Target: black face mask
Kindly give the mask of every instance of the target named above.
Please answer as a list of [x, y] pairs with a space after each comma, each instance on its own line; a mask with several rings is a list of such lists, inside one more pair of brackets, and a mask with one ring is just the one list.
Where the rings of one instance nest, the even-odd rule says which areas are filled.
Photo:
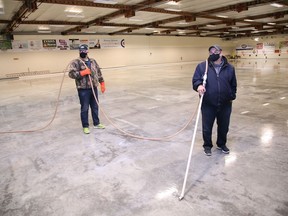
[[87, 57], [87, 53], [80, 53], [80, 57], [82, 58], [86, 58]]
[[218, 60], [220, 58], [220, 54], [214, 54], [214, 53], [210, 55], [208, 59], [210, 61], [214, 62]]

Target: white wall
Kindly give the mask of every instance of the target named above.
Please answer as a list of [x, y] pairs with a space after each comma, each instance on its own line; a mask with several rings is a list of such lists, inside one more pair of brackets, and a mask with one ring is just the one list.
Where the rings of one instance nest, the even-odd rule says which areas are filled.
[[[107, 38], [125, 39], [125, 48], [98, 49], [90, 50], [89, 55], [97, 60], [100, 67], [105, 68], [124, 66], [155, 64], [168, 63], [175, 63], [197, 61], [202, 61], [207, 57], [208, 51], [208, 47], [213, 44], [218, 44], [222, 46], [224, 55], [231, 55], [235, 54], [235, 48], [243, 44], [251, 45], [255, 47], [258, 42], [273, 42], [277, 44], [281, 41], [288, 40], [288, 36], [284, 35], [260, 37], [258, 41], [254, 41], [253, 38], [247, 38], [225, 41], [215, 38], [166, 37], [156, 36], [88, 36], [78, 36], [73, 35], [67, 36], [54, 35], [50, 36], [44, 35], [39, 36], [33, 35], [15, 35], [14, 40], [30, 40], [53, 39], [64, 39], [75, 38], [84, 39]], [[8, 51], [0, 51], [0, 77], [6, 77], [15, 73], [36, 72], [47, 72], [51, 73], [64, 71], [71, 60], [78, 57], [78, 50], [68, 50], [66, 51], [28, 51], [24, 52]], [[284, 59], [288, 58], [288, 53], [281, 53], [281, 56], [277, 53], [273, 53], [265, 56], [259, 52], [258, 55], [248, 55], [240, 57], [242, 58], [257, 58], [263, 59], [272, 58], [276, 59], [280, 58]]]
[[[105, 68], [123, 66], [144, 65], [151, 64], [174, 63], [204, 60], [208, 54], [208, 46], [215, 44], [220, 44], [223, 48], [224, 54], [231, 54], [234, 48], [232, 42], [222, 41], [221, 39], [213, 38], [164, 37], [154, 36], [114, 36], [114, 38], [120, 39], [125, 39], [125, 48], [97, 49], [91, 49], [89, 52], [89, 56], [95, 58], [100, 66], [100, 67]], [[6, 51], [0, 51], [0, 77], [4, 77], [8, 74], [17, 73], [41, 71], [47, 71], [51, 73], [56, 72], [60, 72], [64, 70], [71, 60], [78, 57], [78, 50], [67, 50], [65, 51], [28, 51], [24, 52]], [[14, 36], [14, 40], [30, 40], [53, 39], [67, 39], [71, 38], [88, 39], [95, 39], [95, 36], [39, 36], [27, 35], [25, 36], [19, 35]], [[97, 38], [113, 38], [112, 36], [97, 36]]]
[[[269, 52], [262, 52], [262, 50], [258, 50], [256, 49], [256, 45], [259, 43], [263, 43], [264, 45], [267, 43], [275, 44], [275, 49], [277, 50], [281, 50], [280, 43], [282, 41], [288, 41], [288, 36], [286, 35], [272, 35], [274, 36], [269, 36], [257, 37], [258, 39], [256, 42], [255, 37], [238, 39], [235, 39], [231, 41], [235, 48], [239, 47], [243, 44], [250, 46], [255, 48], [254, 50], [245, 52], [239, 51], [233, 53], [238, 55], [243, 59], [287, 59], [288, 57], [288, 51], [287, 46], [284, 50], [282, 47], [282, 51], [281, 53]], [[265, 51], [265, 45], [263, 50]]]

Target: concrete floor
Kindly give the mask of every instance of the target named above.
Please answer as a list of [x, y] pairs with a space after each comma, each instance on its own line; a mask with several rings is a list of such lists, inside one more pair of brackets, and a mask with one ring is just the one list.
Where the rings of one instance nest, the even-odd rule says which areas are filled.
[[[287, 145], [288, 121], [288, 60], [244, 60], [233, 63], [237, 69], [238, 85], [237, 99], [234, 103], [228, 142], [231, 152], [228, 156], [213, 148], [211, 158], [203, 154], [200, 125], [199, 124], [183, 201], [178, 200], [182, 187], [195, 123], [193, 120], [184, 131], [169, 141], [154, 141], [137, 139], [125, 136], [120, 132], [101, 114], [101, 120], [106, 126], [105, 130], [91, 129], [90, 135], [84, 135], [81, 128], [78, 99], [73, 79], [65, 78], [56, 117], [50, 126], [45, 130], [32, 133], [0, 134], [0, 216], [160, 216], [223, 216], [288, 216], [288, 149]], [[105, 94], [100, 96], [101, 105], [112, 121], [122, 129], [134, 134], [150, 137], [161, 137], [175, 133], [187, 123], [191, 115], [195, 112], [199, 97], [191, 88], [191, 80], [196, 64], [194, 64], [146, 66], [103, 70], [107, 90]], [[1, 120], [0, 131], [33, 130], [47, 125], [52, 118], [62, 75], [26, 77], [17, 80], [0, 80], [0, 116]]]

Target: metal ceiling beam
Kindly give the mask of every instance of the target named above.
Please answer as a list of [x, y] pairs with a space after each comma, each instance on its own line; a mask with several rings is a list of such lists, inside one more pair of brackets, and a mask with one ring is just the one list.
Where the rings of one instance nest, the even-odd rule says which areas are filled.
[[[275, 34], [275, 32], [269, 32], [267, 31], [259, 33], [252, 33], [248, 31], [247, 30], [246, 34], [236, 34], [232, 36], [233, 35], [222, 36], [223, 39], [227, 38], [228, 39], [234, 38], [251, 37], [260, 37], [272, 35], [276, 35]], [[276, 33], [277, 34], [288, 34], [288, 30], [282, 30], [284, 31], [280, 31]], [[220, 35], [218, 34], [213, 34], [213, 36]], [[265, 33], [265, 35], [262, 34]]]
[[266, 4], [274, 2], [276, 1], [266, 0], [256, 0], [252, 1], [243, 3], [239, 3], [232, 5], [230, 5], [218, 8], [205, 11], [205, 13], [210, 14], [220, 13], [222, 12], [237, 11], [239, 14], [241, 11], [248, 10], [248, 8], [257, 7], [264, 5], [268, 5]]
[[[243, 20], [245, 19], [249, 19], [253, 20], [262, 19], [268, 17], [272, 17], [276, 16], [280, 14], [288, 14], [288, 11], [284, 11], [284, 12], [271, 13], [269, 14], [257, 15], [244, 18], [235, 19], [232, 21], [236, 22], [234, 23], [239, 22], [247, 24], [251, 24], [258, 25], [263, 24], [265, 23], [253, 21], [251, 22]], [[207, 25], [207, 24], [214, 25], [218, 25], [228, 23], [224, 21], [217, 21], [219, 22], [204, 23], [206, 24], [199, 25], [194, 25], [185, 27], [185, 29], [188, 29], [196, 27], [194, 26], [201, 27], [206, 27]]]
[[60, 33], [63, 35], [66, 35], [72, 32], [78, 31], [77, 32], [81, 31], [81, 29], [86, 28], [92, 25], [98, 25], [102, 24], [105, 20], [110, 20], [108, 19], [119, 17], [117, 16], [121, 16], [126, 12], [123, 10], [119, 10], [115, 12], [110, 14], [93, 20], [85, 23], [85, 24], [69, 29]]
[[29, 20], [25, 20], [21, 22], [23, 23], [21, 24], [32, 25], [85, 25], [85, 23], [83, 22], [75, 22], [59, 21], [39, 21]]
[[[118, 4], [113, 5], [109, 4], [103, 4], [84, 1], [78, 0], [35, 0], [42, 3], [54, 4], [73, 5], [92, 7], [99, 7], [106, 8], [121, 9], [117, 12], [113, 13], [110, 14], [86, 23], [70, 29], [63, 32], [61, 33], [64, 35], [77, 31], [78, 32], [82, 30], [80, 29], [86, 28], [91, 25], [100, 23], [100, 24], [105, 20], [109, 19], [109, 20], [113, 18], [114, 19], [118, 17], [123, 15], [127, 17], [131, 17], [134, 16], [135, 11], [146, 11], [160, 13], [164, 13], [181, 15], [185, 16], [186, 21], [187, 20], [195, 20], [196, 18], [193, 13], [185, 12], [177, 12], [160, 9], [150, 8], [167, 2], [167, 0], [146, 0], [135, 5], [130, 6]], [[178, 2], [181, 0], [176, 0], [174, 1]], [[127, 29], [128, 32], [131, 29]], [[23, 0], [17, 0], [20, 1], [25, 1]], [[220, 19], [222, 18], [217, 18]]]
[[133, 10], [138, 11], [143, 10], [147, 8], [153, 7], [163, 4], [164, 1], [166, 4], [167, 0], [146, 0], [144, 1], [139, 3], [133, 6], [132, 7]]
[[[111, 33], [112, 34], [116, 34], [129, 31], [134, 30], [141, 28], [150, 27], [156, 27], [152, 25], [158, 22], [152, 22], [154, 23], [150, 23], [140, 26], [139, 28], [129, 29], [125, 29]], [[195, 25], [187, 27], [178, 28], [176, 29], [189, 30], [194, 30], [198, 29], [202, 27], [206, 27], [207, 24], [203, 24], [201, 25]], [[264, 23], [256, 22], [252, 22], [254, 25], [242, 26], [238, 28], [242, 28], [253, 27], [262, 28], [260, 27], [264, 25]], [[165, 19], [167, 20], [162, 20], [163, 22], [161, 24], [183, 20], [183, 17], [175, 17], [177, 18]], [[265, 18], [261, 16], [264, 16], [271, 15], [275, 16], [275, 13], [270, 13], [272, 14], [269, 14], [257, 16], [249, 17], [252, 19], [258, 19]], [[175, 28], [167, 26], [164, 26], [158, 25], [157, 28], [164, 28], [168, 30], [173, 31]], [[244, 19], [238, 19], [234, 20], [233, 21], [231, 24], [238, 22], [242, 22], [251, 24], [251, 22], [246, 21], [244, 21]], [[225, 24], [225, 22], [221, 21], [217, 21], [219, 22], [210, 23], [213, 25]], [[280, 26], [276, 24], [280, 24], [281, 23], [276, 23], [275, 28], [279, 28]], [[213, 31], [218, 31], [215, 29], [208, 29], [206, 30]], [[281, 22], [284, 23], [286, 22]]]
[[[124, 9], [119, 10], [115, 12], [104, 16], [100, 18], [98, 18], [86, 23], [86, 25], [84, 25], [78, 26], [62, 32], [61, 34], [65, 35], [75, 31], [81, 31], [81, 29], [86, 28], [87, 28], [87, 26], [95, 25], [103, 23], [104, 20], [107, 20], [114, 19], [120, 16], [130, 17], [135, 16], [135, 11], [142, 10], [140, 9], [146, 8], [152, 6], [156, 4], [160, 4], [161, 3], [166, 2], [166, 0], [146, 0], [142, 2], [135, 5], [133, 5]], [[66, 1], [64, 0], [53, 0], [56, 1]], [[128, 29], [129, 31], [131, 30], [129, 29]]]
[[[226, 23], [228, 25], [235, 25], [237, 21], [238, 22], [242, 22], [247, 23], [249, 22], [243, 20], [245, 18], [236, 20], [234, 19], [230, 19], [213, 16], [209, 15], [216, 11], [221, 12], [235, 10], [239, 12], [250, 9], [248, 8], [250, 7], [254, 7], [263, 5], [274, 2], [276, 1], [267, 0], [255, 0], [255, 1], [244, 3], [239, 3], [225, 7], [223, 7], [217, 8], [213, 10], [209, 10], [198, 13], [182, 12], [169, 11], [164, 9], [154, 8], [150, 8], [142, 9], [142, 11], [152, 12], [159, 13], [163, 13], [174, 14], [193, 17], [193, 21], [194, 20], [198, 17], [210, 19], [215, 20], [220, 20], [217, 24], [222, 24]], [[270, 16], [271, 14], [264, 14], [266, 15], [262, 15], [250, 17], [252, 19], [260, 19], [265, 18]], [[276, 13], [272, 14], [275, 18], [279, 17], [283, 17], [287, 12], [287, 10], [285, 13], [281, 12]], [[128, 29], [126, 29], [119, 31], [113, 33], [119, 33], [124, 32]], [[278, 1], [276, 2], [282, 3], [285, 1], [283, 0], [282, 1]], [[261, 23], [257, 22], [253, 22], [260, 25]], [[192, 26], [193, 29], [195, 29], [195, 26]], [[206, 26], [208, 24], [206, 24], [202, 26]], [[217, 23], [210, 23], [212, 24], [216, 24]], [[189, 27], [186, 28], [189, 29]]]
[[[168, 29], [166, 28], [168, 27], [162, 26], [161, 25], [172, 22], [179, 21], [184, 19], [184, 17], [176, 17], [172, 18], [169, 18], [164, 20], [158, 21], [153, 22], [142, 25], [140, 25], [136, 27], [120, 30], [112, 33], [110, 34], [116, 34], [124, 32], [128, 32], [139, 29], [144, 28], [150, 27], [155, 28], [161, 28]], [[169, 28], [170, 30], [174, 30], [175, 28], [176, 27], [171, 28], [173, 29]]]
[[288, 10], [284, 11], [278, 12], [275, 12], [267, 14], [259, 15], [251, 16], [239, 19], [237, 19], [237, 23], [238, 22], [242, 21], [241, 22], [251, 23], [252, 22], [244, 21], [244, 19], [248, 19], [255, 20], [261, 19], [269, 17], [280, 17], [278, 16], [285, 17], [283, 16], [288, 15]]
[[[120, 34], [123, 32], [131, 32], [136, 29], [143, 28], [150, 26], [166, 29], [167, 32], [175, 31], [175, 27], [164, 26], [164, 24], [181, 20], [194, 21], [198, 17], [215, 20], [220, 20], [217, 22], [213, 22], [200, 25], [193, 25], [181, 28], [187, 30], [193, 30], [205, 27], [207, 24], [218, 25], [225, 24], [228, 26], [235, 25], [237, 21], [248, 24], [251, 24], [251, 22], [244, 21], [244, 18], [238, 19], [228, 19], [209, 15], [218, 12], [222, 12], [234, 10], [240, 12], [247, 9], [275, 2], [285, 5], [288, 5], [287, 0], [256, 0], [244, 3], [237, 3], [233, 5], [218, 8], [197, 13], [186, 12], [184, 11], [180, 12], [170, 11], [163, 9], [152, 7], [162, 4], [168, 0], [146, 0], [137, 4], [131, 5], [114, 4], [116, 5], [96, 3], [90, 1], [80, 0], [17, 0], [23, 2], [24, 5], [32, 1], [41, 3], [71, 5], [105, 8], [115, 9], [115, 12], [98, 18], [86, 23], [78, 22], [77, 27], [68, 30], [62, 33], [65, 34], [69, 34], [81, 31], [81, 29], [96, 25], [103, 26], [109, 25], [112, 26], [124, 27], [125, 29], [111, 33], [112, 34]], [[131, 25], [125, 24], [107, 23], [107, 20], [115, 19], [120, 16], [130, 17], [134, 16], [136, 11], [140, 11], [178, 15], [178, 17], [163, 20], [159, 20], [155, 22], [147, 23], [143, 25]], [[288, 11], [287, 11], [249, 17], [249, 19], [262, 19], [268, 17], [281, 18], [287, 15]], [[18, 12], [13, 17], [14, 22], [18, 20], [20, 16], [26, 17], [21, 14], [26, 12], [25, 11], [21, 13], [21, 7]], [[32, 24], [34, 21], [23, 21], [22, 19], [14, 25], [21, 23], [26, 24]], [[264, 24], [261, 22], [252, 22], [253, 26], [259, 26]], [[76, 24], [73, 22], [65, 22], [65, 24], [58, 22], [59, 25], [64, 25], [70, 23]], [[279, 21], [274, 28], [279, 28], [284, 26], [279, 26]], [[214, 31], [214, 29], [209, 29], [210, 31]], [[46, 21], [38, 21], [43, 23]], [[50, 24], [50, 20], [46, 22]], [[0, 23], [5, 22], [0, 20]]]
[[11, 21], [9, 20], [0, 20], [0, 23], [3, 24], [7, 24]]
[[[96, 3], [88, 1], [82, 0], [37, 0], [35, 1], [41, 3], [54, 4], [58, 4], [67, 5], [78, 6], [95, 7], [103, 8], [118, 9], [130, 9], [131, 7], [127, 5], [119, 4], [108, 4]], [[24, 2], [26, 0], [17, 0], [15, 1], [20, 1]]]
[[30, 13], [34, 12], [37, 8], [37, 3], [36, 5], [37, 0], [24, 0], [22, 5], [19, 9], [14, 15], [11, 20], [8, 24], [4, 30], [2, 30], [1, 34], [5, 34], [13, 32], [14, 28], [15, 28], [21, 23], [23, 19], [25, 19], [28, 13]]
[[[229, 6], [217, 8], [213, 10], [208, 10], [203, 12], [197, 13], [183, 12], [169, 11], [164, 9], [156, 8], [152, 8], [152, 6], [155, 6], [167, 1], [168, 0], [146, 0], [135, 5], [130, 6], [118, 4], [113, 5], [109, 4], [103, 4], [77, 0], [37, 0], [44, 3], [72, 5], [107, 8], [122, 9], [120, 13], [112, 13], [109, 15], [93, 20], [92, 23], [103, 23], [98, 20], [114, 19], [118, 17], [123, 15], [126, 17], [131, 17], [135, 15], [135, 11], [144, 11], [158, 13], [162, 13], [173, 14], [187, 17], [184, 20], [194, 20], [198, 17], [210, 19], [215, 20], [224, 21], [231, 25], [236, 22], [232, 19], [229, 19], [208, 15], [216, 11], [221, 12], [219, 11], [232, 10], [236, 9], [239, 11], [245, 8], [254, 7], [272, 2], [269, 0], [256, 0], [251, 2], [243, 3], [238, 3]], [[78, 26], [70, 29], [62, 33], [64, 34], [68, 34], [76, 30], [79, 31], [79, 29], [86, 28], [87, 25], [91, 25], [91, 21], [85, 25]]]
[[[87, 24], [83, 22], [77, 22], [57, 21], [30, 21], [24, 20], [26, 21], [22, 21], [22, 24], [29, 25], [81, 25], [86, 26]], [[198, 29], [202, 31], [204, 30], [211, 31], [225, 31], [229, 29], [231, 29], [231, 27], [229, 27], [213, 29], [202, 28], [202, 27], [206, 27], [206, 23], [202, 25], [196, 25], [191, 28], [187, 29], [187, 27], [164, 26], [158, 25], [157, 29], [158, 28], [168, 29], [173, 31], [178, 29], [185, 30], [193, 30]], [[132, 24], [114, 23], [100, 22], [96, 25], [101, 26], [110, 26], [119, 27], [136, 28], [140, 28], [152, 26], [154, 24], [138, 25]], [[178, 21], [183, 20], [182, 17], [174, 17], [176, 18], [171, 18], [164, 20], [163, 20], [161, 24], [165, 24], [165, 23]], [[274, 21], [275, 25], [268, 25], [273, 28], [273, 27], [288, 23], [288, 20], [284, 20], [275, 22]], [[238, 28], [246, 28], [253, 27], [256, 25], [247, 25], [243, 26], [239, 26]], [[0, 20], [0, 23], [9, 23], [9, 20]]]

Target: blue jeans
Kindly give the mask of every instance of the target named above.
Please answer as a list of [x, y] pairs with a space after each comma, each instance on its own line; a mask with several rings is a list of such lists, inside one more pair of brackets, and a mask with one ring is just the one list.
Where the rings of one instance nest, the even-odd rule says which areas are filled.
[[[82, 125], [82, 127], [89, 127], [89, 122], [88, 117], [89, 105], [91, 108], [92, 117], [93, 121], [93, 125], [95, 126], [99, 124], [98, 111], [98, 105], [95, 100], [92, 90], [93, 89], [78, 89], [78, 94], [81, 106], [81, 110], [80, 114]], [[97, 88], [94, 88], [95, 94], [98, 101], [98, 93]]]

